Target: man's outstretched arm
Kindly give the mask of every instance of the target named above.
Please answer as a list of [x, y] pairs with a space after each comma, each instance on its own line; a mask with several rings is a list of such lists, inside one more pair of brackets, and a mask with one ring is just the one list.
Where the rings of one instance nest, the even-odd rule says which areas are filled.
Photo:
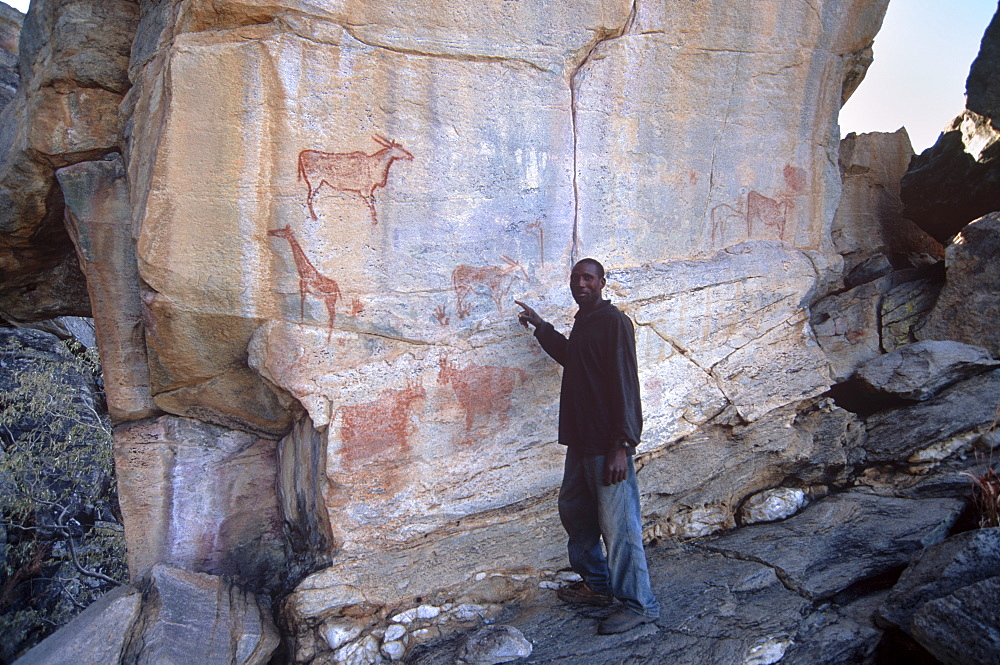
[[568, 341], [565, 336], [555, 330], [553, 326], [541, 318], [534, 309], [522, 302], [515, 300], [516, 304], [523, 308], [518, 314], [519, 323], [527, 329], [529, 323], [536, 328], [534, 334], [544, 350], [555, 360], [560, 364], [565, 366]]

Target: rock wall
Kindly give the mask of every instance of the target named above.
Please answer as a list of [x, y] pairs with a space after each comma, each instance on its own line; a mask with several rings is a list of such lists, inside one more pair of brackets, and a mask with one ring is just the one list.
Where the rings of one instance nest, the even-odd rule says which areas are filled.
[[[69, 37], [94, 33], [97, 48], [22, 47], [22, 91], [6, 111], [17, 129], [0, 180], [18, 206], [4, 226], [4, 240], [58, 232], [65, 254], [48, 253], [3, 309], [11, 320], [57, 309], [92, 310], [106, 367], [132, 574], [143, 578], [157, 562], [236, 578], [260, 591], [292, 591], [283, 608], [291, 630], [302, 633], [338, 615], [381, 615], [488, 573], [529, 574], [564, 566], [564, 542], [553, 504], [563, 455], [555, 439], [559, 370], [516, 323], [514, 298], [526, 300], [567, 331], [574, 311], [565, 281], [573, 260], [592, 254], [610, 267], [608, 295], [636, 322], [646, 423], [641, 451], [649, 534], [694, 535], [733, 526], [743, 498], [802, 472], [805, 485], [835, 482], [842, 472], [803, 472], [813, 458], [843, 470], [853, 462], [849, 416], [817, 398], [839, 377], [814, 335], [810, 306], [841, 283], [843, 260], [832, 229], [841, 191], [836, 113], [863, 73], [887, 0], [755, 3], [596, 0], [572, 4], [491, 2], [471, 10], [465, 3], [222, 0], [115, 2], [38, 0], [27, 19], [25, 33], [73, 24]], [[38, 276], [78, 261], [90, 287], [89, 304]], [[27, 255], [12, 239], [0, 255], [13, 264]], [[26, 289], [51, 289], [57, 300], [24, 296]], [[84, 75], [81, 52], [101, 65]], [[908, 253], [909, 239], [884, 251]], [[31, 187], [11, 185], [29, 170]]]
[[0, 110], [2, 110], [13, 97], [18, 87], [19, 79], [17, 64], [18, 56], [18, 44], [23, 16], [16, 10], [3, 3], [0, 3]]
[[[595, 254], [611, 267], [609, 294], [636, 322], [647, 418], [642, 452], [659, 451], [711, 421], [748, 422], [824, 392], [831, 384], [826, 359], [813, 339], [805, 307], [840, 270], [829, 232], [840, 193], [835, 120], [846, 80], [878, 29], [885, 2], [774, 3], [763, 9], [716, 4], [595, 2], [567, 8], [493, 3], [473, 13], [463, 5], [214, 2], [146, 7], [132, 59], [127, 163], [153, 401], [161, 411], [282, 441], [278, 471], [283, 505], [323, 506], [321, 524], [312, 510], [298, 510], [299, 558], [332, 562], [301, 585], [286, 607], [304, 623], [353, 605], [392, 607], [434, 588], [454, 586], [485, 570], [540, 570], [561, 565], [563, 544], [550, 499], [560, 476], [561, 449], [553, 442], [559, 370], [515, 323], [513, 298], [526, 299], [568, 330], [572, 310], [564, 279], [573, 259]], [[756, 489], [738, 483], [702, 500]], [[731, 521], [738, 499], [723, 509], [718, 525]], [[698, 480], [672, 490], [682, 497]]]
[[13, 323], [46, 319], [61, 315], [90, 315], [87, 292], [71, 243], [64, 230], [62, 195], [53, 175], [55, 168], [100, 156], [121, 148], [123, 119], [117, 108], [129, 84], [125, 69], [138, 15], [138, 5], [131, 1], [54, 0], [35, 3], [23, 23], [19, 41], [20, 88], [0, 114], [0, 238], [0, 317]]

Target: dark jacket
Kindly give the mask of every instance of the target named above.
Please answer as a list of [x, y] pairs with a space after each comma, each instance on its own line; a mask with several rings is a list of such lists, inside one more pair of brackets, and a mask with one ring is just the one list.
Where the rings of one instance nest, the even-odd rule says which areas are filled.
[[588, 455], [605, 455], [619, 442], [628, 442], [630, 454], [641, 439], [642, 417], [633, 325], [629, 318], [605, 299], [593, 310], [585, 315], [578, 312], [568, 340], [546, 321], [537, 327], [534, 334], [545, 351], [564, 367], [560, 397], [559, 442]]

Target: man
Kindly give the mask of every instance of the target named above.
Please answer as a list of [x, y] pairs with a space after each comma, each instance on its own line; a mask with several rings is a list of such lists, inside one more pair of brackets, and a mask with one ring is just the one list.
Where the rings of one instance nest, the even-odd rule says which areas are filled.
[[[633, 326], [628, 318], [601, 295], [606, 284], [604, 268], [597, 260], [586, 258], [575, 264], [570, 275], [570, 291], [579, 308], [568, 340], [526, 304], [514, 301], [524, 309], [518, 315], [521, 325], [535, 327], [534, 334], [545, 351], [563, 366], [559, 423], [559, 442], [568, 447], [558, 505], [561, 521], [568, 534], [568, 552], [571, 565], [584, 581], [560, 590], [559, 595], [565, 601], [607, 606], [619, 599], [624, 605], [598, 624], [598, 634], [619, 633], [656, 620], [660, 609], [651, 589], [642, 541], [639, 496], [632, 456], [641, 436], [642, 421]], [[602, 538], [608, 555], [602, 552]]]

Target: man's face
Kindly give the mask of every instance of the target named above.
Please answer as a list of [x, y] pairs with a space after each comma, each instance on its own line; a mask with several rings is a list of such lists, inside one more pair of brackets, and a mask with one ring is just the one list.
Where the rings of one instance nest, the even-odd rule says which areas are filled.
[[602, 297], [602, 291], [607, 280], [598, 276], [597, 268], [590, 262], [574, 265], [570, 278], [570, 287], [573, 298], [580, 307], [585, 309], [593, 306], [600, 302]]

